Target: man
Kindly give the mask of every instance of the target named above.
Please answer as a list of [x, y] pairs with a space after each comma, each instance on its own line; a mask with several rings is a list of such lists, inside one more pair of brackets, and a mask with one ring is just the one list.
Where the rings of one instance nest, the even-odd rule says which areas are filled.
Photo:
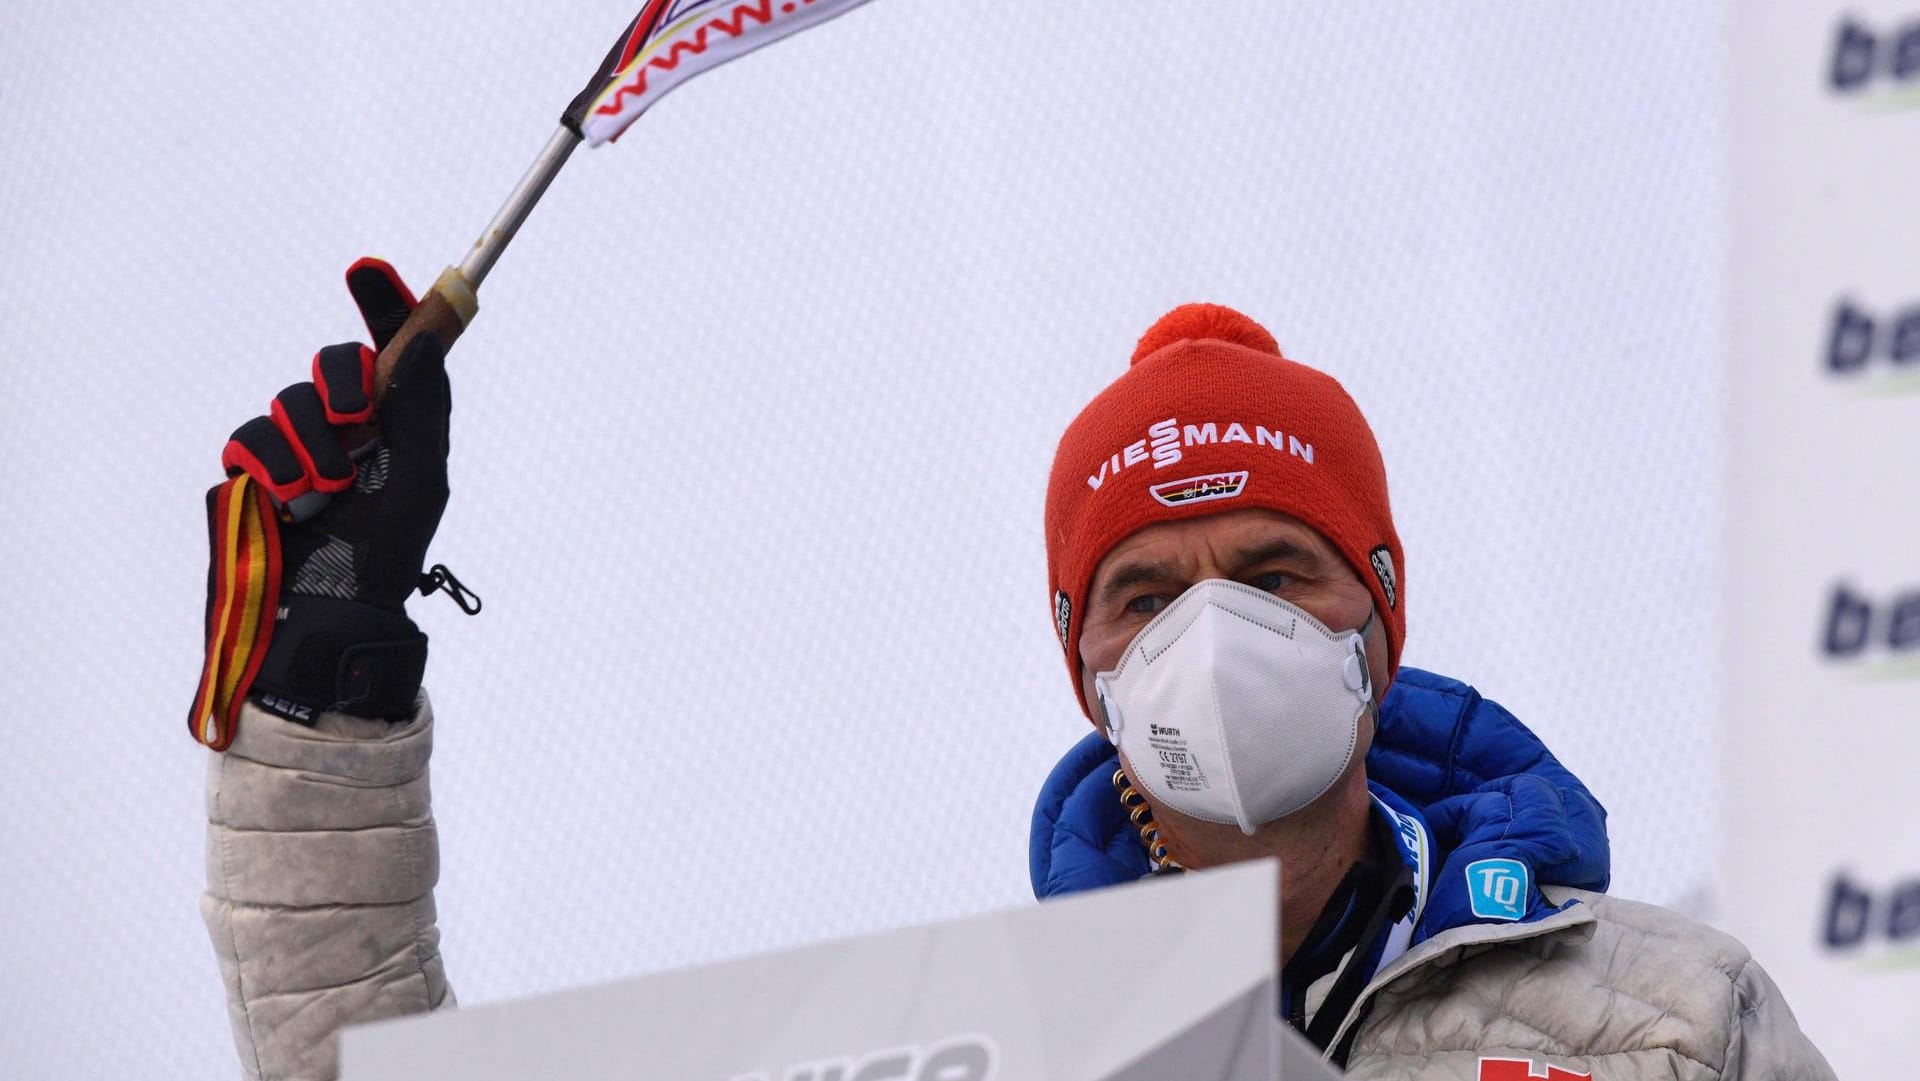
[[[1262, 413], [1255, 427], [1235, 426], [1243, 387], [1213, 380], [1222, 427], [1163, 435], [1128, 437], [1086, 468], [1088, 499], [1049, 498], [1048, 540], [1060, 627], [1084, 701], [1099, 702], [1133, 769], [1132, 729], [1156, 725], [1135, 670], [1117, 659], [1161, 607], [1203, 580], [1233, 575], [1221, 605], [1266, 603], [1266, 589], [1314, 611], [1346, 683], [1345, 700], [1364, 720], [1333, 753], [1309, 740], [1295, 748], [1331, 777], [1323, 793], [1285, 769], [1223, 790], [1251, 836], [1182, 814], [1155, 787], [1193, 784], [1193, 771], [1131, 773], [1145, 788], [1114, 787], [1103, 736], [1094, 736], [1055, 771], [1060, 799], [1043, 798], [1035, 885], [1044, 894], [1090, 888], [1144, 874], [1151, 859], [1197, 867], [1278, 851], [1285, 859], [1287, 968], [1305, 992], [1289, 997], [1289, 1012], [1310, 1032], [1335, 1015], [1323, 1003], [1353, 998], [1352, 1013], [1371, 1012], [1358, 1039], [1334, 1035], [1356, 1071], [1401, 1061], [1377, 1052], [1425, 1003], [1392, 978], [1407, 961], [1428, 957], [1467, 894], [1438, 887], [1458, 858], [1515, 860], [1542, 881], [1605, 887], [1603, 812], [1523, 728], [1458, 685], [1410, 671], [1393, 680], [1403, 617], [1382, 478], [1372, 526], [1384, 523], [1385, 552], [1368, 554], [1375, 584], [1356, 588], [1350, 536], [1309, 504], [1273, 502], [1262, 465], [1242, 466], [1240, 487], [1211, 475], [1166, 491], [1149, 462], [1189, 460], [1210, 472], [1241, 446], [1305, 462], [1333, 478], [1351, 478], [1350, 461], [1379, 460], [1364, 426], [1341, 435], [1314, 413]], [[210, 761], [208, 888], [201, 904], [227, 983], [235, 1039], [248, 1077], [330, 1078], [340, 1026], [454, 1005], [439, 954], [433, 901], [438, 849], [426, 786], [434, 716], [420, 689], [426, 642], [403, 613], [408, 594], [446, 584], [420, 571], [445, 501], [449, 391], [439, 348], [422, 338], [403, 357], [379, 413], [381, 444], [355, 461], [341, 451], [340, 432], [373, 418], [371, 350], [337, 345], [315, 355], [312, 381], [283, 390], [271, 413], [237, 429], [222, 459], [230, 472], [246, 472], [290, 512], [279, 528], [285, 577], [278, 619], [230, 749]], [[1162, 370], [1197, 350], [1292, 373], [1275, 351], [1185, 340], [1250, 334], [1246, 320], [1199, 308], [1213, 321], [1199, 330], [1176, 318], [1135, 374]], [[348, 279], [378, 348], [409, 311], [413, 298], [386, 265], [363, 260]], [[1078, 473], [1082, 443], [1104, 440], [1109, 392], [1069, 432], [1058, 467]], [[1529, 897], [1527, 926], [1576, 937], [1592, 904], [1553, 924]], [[1151, 476], [1147, 516], [1123, 498]], [[1362, 970], [1380, 969], [1379, 986], [1357, 987]], [[1349, 951], [1368, 963], [1334, 969]], [[1392, 784], [1367, 793], [1369, 772]]]
[[[1767, 976], [1735, 940], [1664, 910], [1573, 887], [1596, 870], [1579, 850], [1596, 839], [1582, 790], [1513, 719], [1462, 684], [1398, 666], [1405, 629], [1404, 561], [1389, 509], [1384, 468], [1367, 421], [1333, 378], [1284, 358], [1268, 331], [1231, 309], [1193, 304], [1168, 314], [1141, 339], [1129, 369], [1076, 417], [1058, 445], [1045, 516], [1056, 625], [1081, 704], [1097, 730], [1053, 771], [1036, 809], [1032, 862], [1037, 896], [1061, 895], [1176, 867], [1202, 868], [1271, 855], [1282, 861], [1282, 1005], [1292, 1023], [1353, 1075], [1368, 1078], [1588, 1079], [1671, 1078], [1819, 1079], [1833, 1076]], [[1488, 783], [1433, 775], [1436, 770], [1478, 772]], [[1395, 744], [1393, 755], [1368, 755], [1376, 737]]]

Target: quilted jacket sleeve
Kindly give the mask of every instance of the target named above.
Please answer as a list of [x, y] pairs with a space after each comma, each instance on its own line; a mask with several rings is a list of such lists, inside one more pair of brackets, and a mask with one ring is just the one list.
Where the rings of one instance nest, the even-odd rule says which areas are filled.
[[247, 706], [229, 751], [211, 755], [208, 779], [207, 889], [200, 904], [225, 981], [232, 1027], [246, 1079], [332, 1079], [337, 1073], [336, 1031], [348, 1024], [449, 1007], [455, 1003], [440, 958], [432, 890], [438, 875], [438, 850], [427, 785], [433, 714], [423, 691], [413, 720], [400, 725], [328, 713], [311, 729]]
[[1734, 981], [1736, 1018], [1732, 1026], [1722, 1081], [1836, 1081], [1832, 1068], [1800, 1027], [1777, 986], [1757, 962], [1748, 959]]

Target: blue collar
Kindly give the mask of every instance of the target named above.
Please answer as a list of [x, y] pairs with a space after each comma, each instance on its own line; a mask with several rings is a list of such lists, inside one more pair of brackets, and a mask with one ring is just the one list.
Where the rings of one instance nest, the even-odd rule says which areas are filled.
[[1423, 848], [1420, 896], [1406, 942], [1388, 960], [1441, 932], [1460, 926], [1481, 923], [1533, 922], [1562, 910], [1544, 897], [1534, 873], [1535, 856], [1523, 837], [1514, 835], [1511, 803], [1505, 815], [1486, 814], [1458, 823], [1465, 831], [1446, 849], [1420, 810], [1377, 782], [1369, 784], [1377, 806], [1397, 824], [1404, 859]]
[[[1562, 910], [1541, 894], [1523, 848], [1504, 845], [1504, 823], [1488, 820], [1462, 838], [1462, 843], [1450, 852], [1443, 852], [1421, 811], [1379, 783], [1369, 783], [1374, 809], [1393, 837], [1399, 857], [1411, 871], [1416, 895], [1412, 909], [1375, 943], [1360, 944], [1369, 978], [1421, 942], [1451, 928], [1477, 923], [1533, 922]], [[1348, 910], [1337, 927], [1368, 914]]]
[[1390, 828], [1401, 858], [1412, 872], [1416, 898], [1411, 911], [1391, 928], [1372, 964], [1376, 972], [1406, 952], [1413, 943], [1416, 930], [1425, 913], [1436, 863], [1432, 833], [1415, 808], [1397, 809], [1382, 796], [1386, 789], [1373, 785], [1373, 806]]

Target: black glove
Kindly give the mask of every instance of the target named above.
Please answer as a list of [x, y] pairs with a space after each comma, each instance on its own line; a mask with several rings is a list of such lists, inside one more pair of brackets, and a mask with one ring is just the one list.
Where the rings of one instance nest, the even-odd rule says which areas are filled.
[[[447, 469], [450, 392], [441, 345], [429, 334], [408, 343], [376, 412], [373, 399], [374, 361], [415, 306], [413, 295], [386, 262], [363, 258], [347, 271], [348, 286], [376, 345], [373, 349], [354, 344], [328, 346], [313, 357], [313, 380], [288, 387], [277, 396], [268, 415], [253, 418], [234, 432], [221, 458], [230, 475], [245, 470], [270, 494], [281, 509], [279, 531], [283, 572], [278, 619], [249, 697], [278, 715], [310, 725], [323, 709], [400, 720], [412, 715], [427, 656], [427, 637], [405, 616], [404, 601], [423, 584], [423, 561], [448, 499]], [[378, 439], [349, 453], [344, 441], [350, 430], [377, 422]]]

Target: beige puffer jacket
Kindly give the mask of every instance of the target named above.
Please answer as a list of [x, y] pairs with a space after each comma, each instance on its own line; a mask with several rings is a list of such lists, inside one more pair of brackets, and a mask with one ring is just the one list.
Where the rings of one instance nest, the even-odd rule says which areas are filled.
[[[402, 726], [326, 713], [312, 730], [247, 706], [231, 750], [211, 758], [208, 792], [208, 888], [201, 904], [227, 985], [233, 1029], [245, 1077], [270, 1081], [309, 1081], [336, 1076], [336, 1031], [350, 1024], [453, 1006], [441, 962], [432, 896], [439, 863], [426, 777], [434, 719], [423, 693], [417, 716]], [[1367, 1081], [1584, 1081], [1831, 1081], [1834, 1073], [1801, 1031], [1777, 988], [1739, 942], [1669, 911], [1608, 896], [1548, 888], [1552, 900], [1581, 902], [1534, 924], [1473, 924], [1444, 932], [1401, 955], [1373, 978], [1333, 1040], [1336, 1048], [1356, 1025], [1347, 1071]], [[1307, 1008], [1313, 1013], [1338, 974], [1329, 974], [1309, 990]]]
[[[1545, 892], [1555, 903], [1581, 902], [1531, 924], [1473, 924], [1443, 932], [1407, 952], [1375, 976], [1332, 1042], [1336, 1048], [1358, 1021], [1347, 1072], [1366, 1081], [1529, 1081], [1834, 1081], [1833, 1071], [1799, 1027], [1778, 988], [1737, 940], [1664, 908], [1588, 892], [1548, 887]], [[1333, 976], [1315, 984], [1322, 996]]]
[[423, 691], [415, 718], [402, 726], [328, 713], [311, 730], [246, 705], [230, 750], [210, 757], [208, 784], [207, 890], [200, 905], [226, 982], [231, 1022], [245, 1078], [263, 1081], [322, 1081], [336, 1076], [336, 1031], [349, 1024], [450, 1007], [455, 1001], [440, 959], [432, 890], [438, 878], [438, 849], [427, 784], [433, 717]]

